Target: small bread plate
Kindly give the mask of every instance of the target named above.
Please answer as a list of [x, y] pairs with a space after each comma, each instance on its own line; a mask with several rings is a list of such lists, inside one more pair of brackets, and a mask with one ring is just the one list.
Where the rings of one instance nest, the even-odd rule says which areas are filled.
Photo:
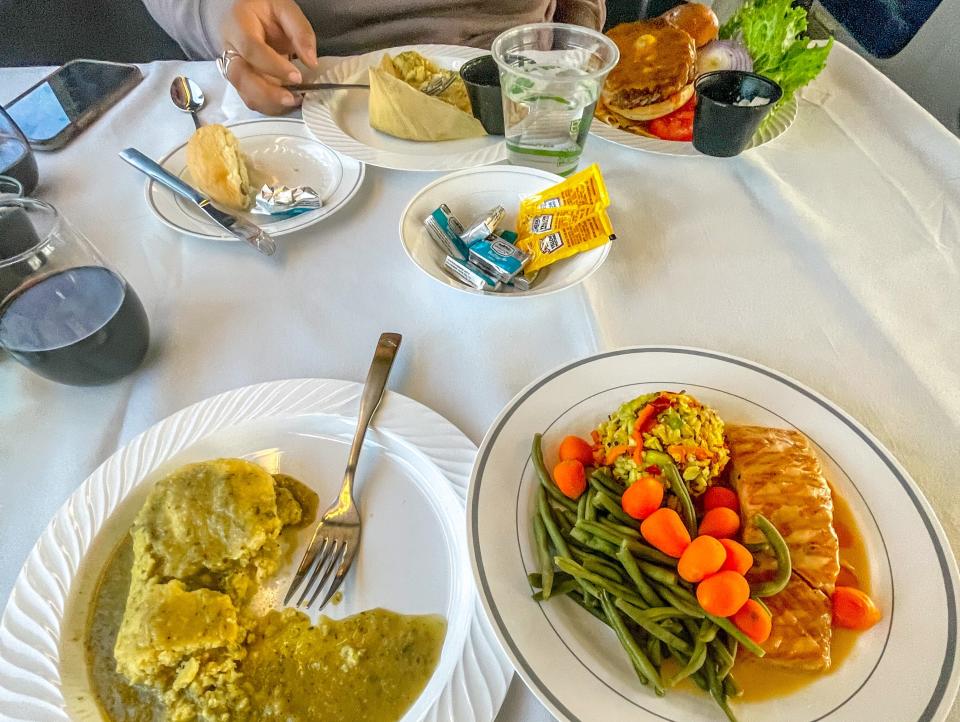
[[[227, 125], [236, 137], [250, 167], [253, 180], [294, 187], [303, 185], [312, 187], [322, 199], [322, 207], [292, 217], [270, 221], [268, 216], [246, 213], [239, 214], [274, 236], [282, 236], [301, 230], [334, 214], [354, 197], [363, 182], [365, 171], [364, 164], [341, 154], [319, 142], [309, 133], [301, 121], [293, 119], [257, 119]], [[233, 241], [237, 240], [210, 221], [190, 203], [149, 179], [146, 185], [146, 197], [149, 208], [163, 223], [173, 229], [194, 237], [216, 240]], [[165, 169], [191, 183], [186, 161], [186, 142], [171, 151], [158, 161]]]
[[[959, 685], [957, 564], [940, 522], [907, 471], [865, 427], [828, 399], [778, 371], [741, 358], [695, 348], [643, 346], [605, 352], [569, 363], [535, 380], [518, 393], [493, 422], [478, 451], [468, 495], [468, 534], [475, 580], [487, 615], [521, 678], [560, 721], [644, 720], [721, 722], [729, 716], [742, 722], [887, 721], [946, 720]], [[735, 497], [723, 512], [739, 508], [752, 539], [779, 540], [778, 585], [749, 587], [774, 630], [767, 637], [737, 612], [704, 617], [704, 605], [718, 609], [675, 561], [678, 554], [664, 555], [663, 520], [674, 517], [682, 532], [706, 518], [702, 506], [725, 495]], [[659, 476], [668, 480], [662, 502], [656, 521], [641, 529], [636, 511], [628, 516], [624, 481], [634, 480], [643, 494]], [[569, 434], [593, 441], [565, 443], [565, 459], [581, 459], [584, 446], [591, 450], [586, 491], [566, 473], [582, 461], [564, 461], [563, 495], [554, 481], [561, 443]], [[723, 582], [772, 574], [763, 542], [748, 553], [755, 571], [722, 571]], [[530, 595], [549, 579], [563, 590]], [[877, 606], [841, 603], [867, 595]], [[762, 535], [754, 525], [759, 513], [768, 524]], [[543, 473], [533, 452], [542, 448]], [[872, 610], [870, 614], [843, 616], [856, 609]]]
[[[315, 138], [337, 151], [359, 161], [383, 168], [412, 171], [452, 171], [499, 162], [506, 158], [506, 148], [502, 135], [435, 142], [420, 142], [391, 137], [370, 127], [368, 108], [368, 90], [327, 90], [307, 93], [302, 108], [303, 121]], [[368, 83], [368, 69], [377, 66], [385, 52], [393, 57], [403, 51], [414, 50], [444, 69], [457, 69], [468, 60], [484, 54], [483, 50], [459, 46], [441, 45], [410, 45], [354, 56], [345, 57], [318, 78], [317, 82], [350, 83]]]
[[465, 223], [497, 205], [502, 205], [508, 211], [501, 228], [513, 230], [516, 222], [517, 210], [522, 199], [563, 181], [563, 177], [541, 170], [515, 166], [498, 165], [458, 171], [440, 178], [426, 186], [413, 197], [401, 215], [399, 233], [406, 254], [420, 270], [439, 283], [469, 294], [509, 298], [543, 296], [562, 291], [583, 282], [599, 269], [606, 259], [615, 241], [558, 262], [542, 270], [529, 290], [482, 291], [467, 286], [447, 273], [444, 268], [445, 253], [437, 246], [424, 227], [424, 220], [442, 204], [446, 204], [457, 217]]
[[[0, 718], [48, 722], [105, 719], [94, 697], [87, 646], [90, 610], [103, 607], [97, 579], [158, 479], [184, 464], [231, 456], [258, 464], [270, 474], [291, 474], [318, 494], [321, 505], [336, 497], [356, 422], [363, 385], [339, 380], [301, 379], [272, 382], [233, 390], [195, 404], [156, 424], [106, 460], [72, 495], [51, 521], [26, 561], [0, 621]], [[446, 619], [446, 633], [433, 674], [402, 717], [402, 722], [445, 719], [493, 722], [513, 675], [480, 608], [469, 571], [464, 518], [465, 493], [476, 448], [458, 429], [430, 409], [400, 395], [388, 391], [368, 433], [357, 477], [357, 499], [363, 519], [363, 540], [343, 587], [343, 601], [325, 606], [322, 614], [337, 620], [378, 606], [404, 614], [440, 614]], [[278, 609], [300, 553], [288, 556], [262, 586], [271, 607]], [[296, 548], [305, 549], [313, 525], [298, 531]]]

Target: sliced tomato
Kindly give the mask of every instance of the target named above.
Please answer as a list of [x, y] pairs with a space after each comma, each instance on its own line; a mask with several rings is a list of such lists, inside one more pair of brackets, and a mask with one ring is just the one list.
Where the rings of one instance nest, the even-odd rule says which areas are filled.
[[691, 141], [693, 136], [693, 124], [695, 109], [695, 95], [686, 104], [669, 114], [648, 122], [648, 128], [651, 133], [664, 140], [679, 141]]

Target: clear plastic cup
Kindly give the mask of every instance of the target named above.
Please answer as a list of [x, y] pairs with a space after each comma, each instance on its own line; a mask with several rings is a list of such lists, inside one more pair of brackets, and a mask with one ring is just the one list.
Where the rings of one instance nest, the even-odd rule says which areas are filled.
[[596, 104], [607, 75], [619, 60], [619, 49], [610, 39], [598, 32], [578, 26], [559, 23], [539, 23], [520, 26], [504, 32], [494, 40], [491, 51], [500, 71], [505, 134], [509, 161], [514, 164], [537, 168], [566, 176], [576, 169], [586, 141]]

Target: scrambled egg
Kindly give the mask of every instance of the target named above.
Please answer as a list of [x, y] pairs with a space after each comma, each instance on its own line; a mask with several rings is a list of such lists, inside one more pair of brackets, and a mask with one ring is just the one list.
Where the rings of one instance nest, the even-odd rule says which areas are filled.
[[402, 80], [418, 90], [424, 90], [433, 78], [438, 75], [446, 77], [453, 75], [457, 76], [450, 86], [435, 97], [469, 114], [473, 112], [464, 82], [457, 71], [441, 69], [428, 59], [415, 51], [404, 51], [391, 59]]

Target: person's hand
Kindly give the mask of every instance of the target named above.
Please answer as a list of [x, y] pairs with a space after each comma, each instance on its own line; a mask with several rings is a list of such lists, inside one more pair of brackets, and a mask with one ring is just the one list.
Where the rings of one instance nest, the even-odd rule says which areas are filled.
[[288, 57], [295, 53], [307, 67], [317, 66], [316, 37], [312, 27], [295, 0], [236, 0], [221, 24], [221, 36], [224, 48], [236, 50], [241, 57], [234, 57], [229, 65], [227, 79], [237, 90], [246, 105], [254, 110], [273, 115], [285, 113], [300, 104], [300, 96], [282, 88], [281, 84], [302, 82], [301, 74]]

